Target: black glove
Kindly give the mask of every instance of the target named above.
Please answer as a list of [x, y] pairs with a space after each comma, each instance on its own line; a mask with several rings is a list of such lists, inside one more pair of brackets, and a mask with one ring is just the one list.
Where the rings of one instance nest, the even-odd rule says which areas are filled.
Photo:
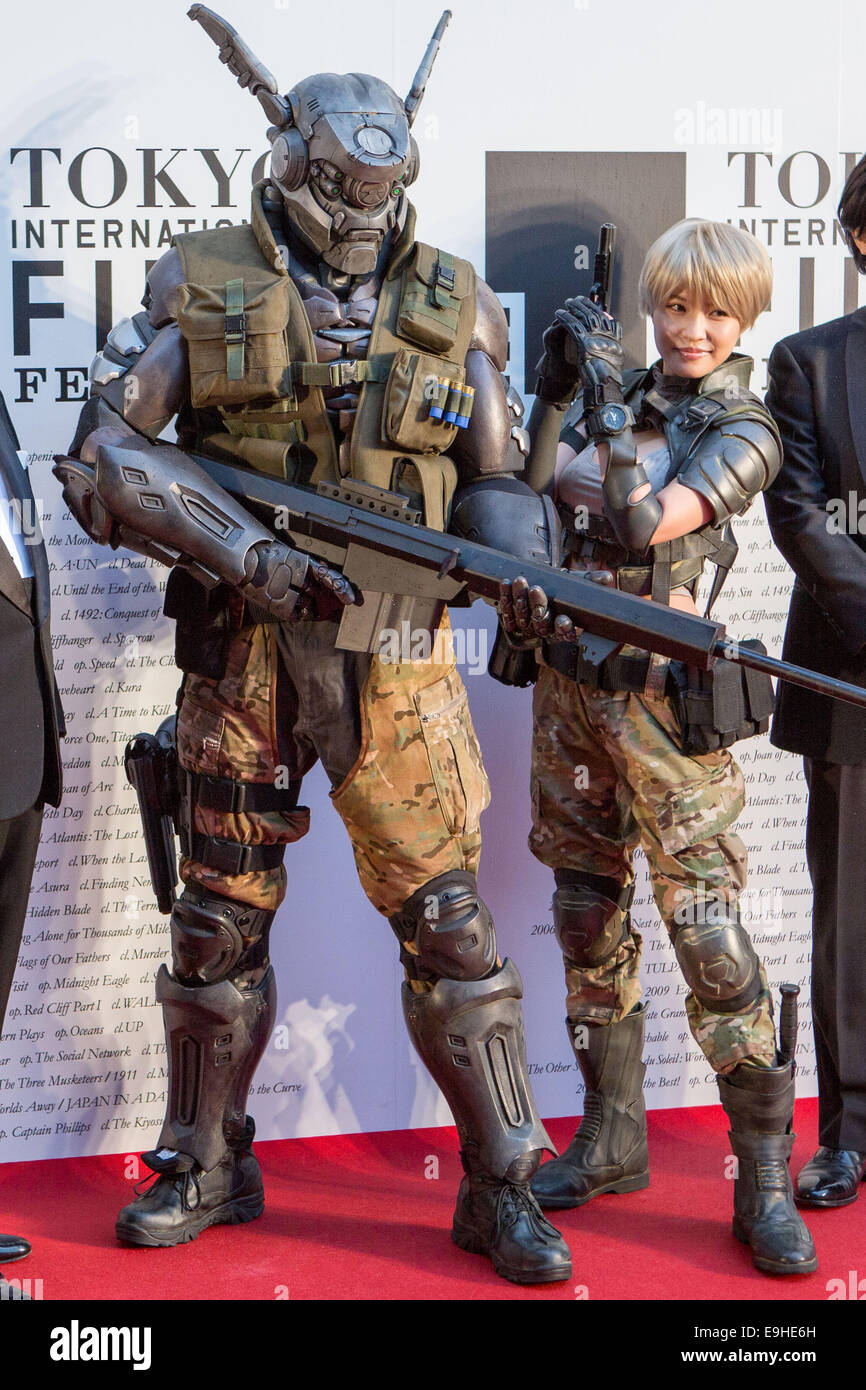
[[[556, 318], [566, 335], [565, 352], [574, 359], [583, 389], [585, 410], [584, 421], [588, 437], [598, 444], [607, 442], [609, 453], [603, 484], [603, 510], [618, 539], [628, 549], [644, 555], [661, 518], [662, 508], [648, 487], [646, 472], [638, 461], [631, 429], [633, 417], [629, 408], [624, 405], [622, 389], [623, 366], [622, 329], [617, 321], [586, 297], [566, 301], [566, 307], [557, 312]], [[636, 502], [633, 497], [645, 489], [645, 494]]]
[[[546, 639], [573, 643], [579, 640], [582, 629], [575, 627], [573, 620], [563, 613], [553, 617], [545, 591], [539, 586], [530, 587], [522, 575], [512, 581], [499, 583], [500, 595], [496, 605], [502, 629], [512, 647], [519, 649], [532, 649]], [[613, 584], [614, 576], [607, 570], [585, 572], [585, 580], [607, 586]]]
[[556, 312], [554, 323], [543, 335], [544, 354], [537, 368], [540, 378], [537, 393], [545, 400], [564, 405], [573, 398], [578, 384], [583, 386], [588, 407], [608, 401], [622, 402], [622, 374], [623, 370], [622, 329], [618, 322], [586, 296], [566, 300], [565, 306]]
[[553, 623], [546, 594], [539, 586], [530, 587], [524, 576], [519, 576], [512, 582], [501, 582], [499, 586], [499, 597], [496, 606], [502, 628], [511, 646], [519, 650], [529, 650], [539, 646], [542, 640], [553, 634]]

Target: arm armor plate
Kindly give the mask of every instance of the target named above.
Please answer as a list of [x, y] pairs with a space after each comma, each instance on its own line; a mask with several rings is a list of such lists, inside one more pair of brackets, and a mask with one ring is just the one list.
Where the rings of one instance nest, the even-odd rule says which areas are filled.
[[685, 465], [678, 474], [677, 481], [697, 492], [708, 500], [714, 511], [714, 523], [718, 525], [746, 510], [756, 495], [767, 487], [778, 474], [782, 460], [781, 441], [771, 417], [757, 409], [753, 412], [730, 415], [717, 426], [709, 428], [696, 443]]
[[293, 612], [300, 592], [314, 574], [314, 562], [276, 539], [225, 492], [189, 457], [171, 445], [149, 446], [136, 439], [127, 444], [99, 446], [95, 470], [75, 460], [58, 458], [56, 472], [64, 486], [64, 499], [93, 539], [126, 546], [169, 565], [182, 564], [208, 588], [221, 581], [238, 587], [245, 597], [288, 619]]

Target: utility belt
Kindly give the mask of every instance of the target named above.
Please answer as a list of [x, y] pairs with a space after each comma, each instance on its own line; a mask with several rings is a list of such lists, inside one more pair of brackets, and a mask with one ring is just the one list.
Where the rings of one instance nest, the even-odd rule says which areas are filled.
[[127, 777], [136, 792], [143, 824], [150, 875], [160, 912], [171, 912], [177, 881], [174, 834], [178, 835], [182, 855], [223, 873], [238, 874], [278, 867], [283, 861], [285, 844], [252, 845], [203, 834], [193, 829], [195, 806], [226, 814], [290, 812], [298, 808], [300, 780], [281, 789], [270, 783], [253, 783], [195, 773], [184, 768], [177, 759], [175, 717], [165, 720], [156, 735], [138, 734], [127, 746], [125, 758]]
[[624, 592], [642, 596], [650, 596], [657, 602], [667, 602], [673, 589], [688, 588], [694, 594], [703, 571], [704, 561], [709, 559], [716, 567], [716, 576], [708, 606], [708, 611], [717, 596], [737, 555], [737, 546], [729, 525], [721, 529], [710, 526], [652, 547], [651, 562], [647, 556], [632, 552], [618, 542], [609, 521], [604, 516], [590, 515], [583, 520], [579, 529], [575, 529], [573, 515], [560, 509], [563, 522], [563, 546], [565, 555], [590, 561], [613, 573], [615, 587]]
[[585, 657], [579, 644], [569, 642], [543, 641], [541, 651], [542, 662], [566, 678], [587, 687], [609, 693], [623, 692], [648, 693], [647, 687], [652, 672], [656, 698], [669, 694], [669, 667], [673, 664], [666, 658], [654, 657], [647, 653], [619, 654], [607, 658], [597, 666]]
[[[604, 517], [590, 516], [579, 531], [570, 526], [565, 529], [563, 544], [566, 555], [592, 562], [613, 573], [615, 587], [621, 591], [640, 596], [651, 594], [654, 564], [647, 563], [647, 557], [631, 552], [617, 541], [608, 521]], [[671, 561], [669, 581], [671, 589], [696, 585], [702, 573], [706, 549], [690, 546], [686, 553]]]
[[[770, 676], [719, 658], [709, 671], [646, 653], [613, 655], [596, 666], [586, 658], [578, 644], [546, 641], [542, 645], [542, 662], [566, 678], [588, 688], [610, 693], [631, 692], [650, 698], [670, 698], [680, 728], [682, 752], [692, 756], [718, 751], [744, 738], [767, 732], [775, 698]], [[741, 642], [740, 646], [766, 655], [766, 648], [757, 638]]]

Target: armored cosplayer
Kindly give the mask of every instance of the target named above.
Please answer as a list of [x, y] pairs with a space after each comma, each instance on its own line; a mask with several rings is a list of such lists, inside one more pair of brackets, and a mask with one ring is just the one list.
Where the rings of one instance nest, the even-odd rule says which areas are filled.
[[[263, 1192], [246, 1095], [271, 1031], [276, 996], [267, 935], [286, 890], [285, 847], [307, 833], [310, 812], [297, 803], [303, 776], [321, 758], [367, 895], [397, 934], [405, 970], [404, 1011], [412, 1041], [455, 1113], [464, 1167], [452, 1237], [465, 1249], [490, 1256], [498, 1273], [520, 1283], [565, 1279], [571, 1270], [567, 1247], [538, 1209], [528, 1184], [548, 1143], [527, 1081], [518, 970], [498, 957], [491, 914], [476, 892], [480, 816], [490, 792], [450, 643], [445, 607], [382, 573], [342, 575], [336, 556], [316, 557], [279, 539], [191, 457], [226, 461], [248, 478], [322, 488], [479, 537], [504, 526], [519, 556], [541, 558], [550, 514], [522, 481], [522, 437], [503, 383], [507, 329], [502, 307], [468, 262], [416, 240], [407, 189], [418, 174], [418, 150], [410, 129], [449, 14], [444, 14], [405, 102], [376, 77], [322, 74], [300, 81], [286, 97], [228, 24], [197, 4], [189, 12], [219, 45], [221, 59], [262, 104], [272, 123], [270, 177], [253, 189], [250, 224], [179, 236], [148, 277], [144, 311], [116, 326], [94, 365], [92, 390], [69, 455], [57, 465], [69, 507], [92, 538], [157, 556], [172, 566], [164, 611], [176, 621], [176, 657], [183, 674], [176, 728], [181, 897], [166, 883], [174, 965], [157, 976], [171, 1063], [168, 1112], [158, 1145], [144, 1157], [156, 1178], [118, 1217], [117, 1235], [135, 1245], [169, 1246], [194, 1238], [209, 1225], [252, 1220], [263, 1210]], [[408, 612], [433, 638], [428, 660], [378, 654], [383, 621]], [[169, 729], [154, 744], [151, 782], [173, 779]], [[179, 448], [153, 442], [175, 415]], [[322, 883], [321, 917], [329, 914], [327, 885]]]
[[[817, 1264], [811, 1237], [793, 1205], [788, 1163], [792, 1147], [794, 1018], [783, 1008], [782, 1042], [778, 1046], [767, 979], [742, 921], [737, 903], [745, 883], [746, 849], [732, 829], [745, 800], [742, 774], [727, 749], [736, 739], [767, 728], [771, 704], [769, 682], [722, 661], [707, 673], [632, 646], [590, 640], [560, 615], [553, 623], [545, 593], [518, 581], [504, 589], [500, 612], [514, 648], [538, 649], [532, 756], [532, 853], [554, 873], [553, 921], [565, 966], [568, 1032], [587, 1088], [583, 1122], [565, 1153], [539, 1169], [532, 1187], [542, 1206], [561, 1209], [581, 1205], [601, 1192], [632, 1192], [649, 1184], [642, 1055], [646, 1012], [639, 980], [641, 938], [631, 922], [635, 849], [640, 843], [649, 862], [653, 893], [688, 988], [686, 1011], [691, 1032], [716, 1074], [737, 1166], [733, 1233], [751, 1246], [756, 1267], [769, 1273], [810, 1273]], [[753, 362], [732, 350], [770, 300], [771, 272], [768, 255], [753, 237], [726, 224], [686, 220], [661, 236], [646, 256], [640, 283], [641, 310], [652, 322], [660, 359], [652, 368], [624, 373], [621, 328], [606, 310], [603, 292], [568, 302], [547, 334], [530, 430], [533, 440], [531, 480], [555, 498], [565, 527], [567, 564], [592, 576], [593, 581], [695, 615], [698, 584], [706, 561], [716, 566], [707, 613], [737, 552], [730, 524], [774, 478], [782, 462], [779, 436], [769, 412], [747, 388]]]

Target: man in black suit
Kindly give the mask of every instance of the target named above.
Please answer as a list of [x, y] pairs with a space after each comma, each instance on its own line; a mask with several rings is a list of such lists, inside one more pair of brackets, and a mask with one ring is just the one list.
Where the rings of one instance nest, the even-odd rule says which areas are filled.
[[[770, 355], [767, 403], [779, 426], [784, 448], [784, 466], [764, 496], [773, 539], [795, 573], [783, 655], [788, 660], [866, 687], [866, 306], [846, 316], [782, 340]], [[781, 683], [771, 737], [776, 746], [802, 754], [809, 792], [806, 850], [813, 891], [812, 1003], [819, 1085], [819, 1149], [797, 1178], [797, 1196], [802, 1205], [832, 1207], [854, 1202], [866, 1172], [866, 744], [866, 714], [857, 707]], [[837, 213], [859, 270], [866, 273], [866, 157], [849, 175]]]
[[[59, 741], [64, 731], [63, 716], [54, 678], [49, 627], [50, 597], [48, 563], [28, 476], [18, 457], [18, 441], [4, 402], [0, 394], [0, 1032], [14, 976], [40, 834], [44, 802], [59, 806], [62, 786], [62, 770]], [[0, 1234], [0, 1265], [22, 1258], [31, 1250], [27, 1240]], [[0, 1276], [0, 1297], [19, 1297]]]

